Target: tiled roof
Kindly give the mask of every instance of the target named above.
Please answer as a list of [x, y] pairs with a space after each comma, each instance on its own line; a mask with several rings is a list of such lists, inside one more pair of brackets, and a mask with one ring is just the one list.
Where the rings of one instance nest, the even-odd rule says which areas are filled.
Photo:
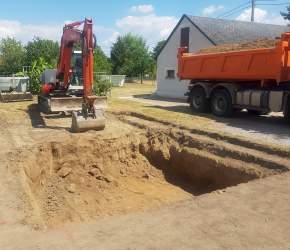
[[273, 39], [276, 37], [280, 37], [283, 32], [290, 31], [290, 28], [287, 26], [250, 22], [231, 20], [218, 19], [212, 18], [186, 15], [194, 25], [198, 27], [214, 44], [233, 43], [248, 41], [253, 40], [260, 38], [268, 38]]

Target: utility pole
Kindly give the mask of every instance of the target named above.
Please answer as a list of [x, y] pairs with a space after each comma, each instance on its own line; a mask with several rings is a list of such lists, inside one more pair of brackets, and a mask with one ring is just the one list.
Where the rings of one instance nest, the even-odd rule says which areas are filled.
[[251, 0], [252, 5], [251, 3], [252, 8], [251, 13], [251, 22], [254, 22], [255, 20], [255, 0]]

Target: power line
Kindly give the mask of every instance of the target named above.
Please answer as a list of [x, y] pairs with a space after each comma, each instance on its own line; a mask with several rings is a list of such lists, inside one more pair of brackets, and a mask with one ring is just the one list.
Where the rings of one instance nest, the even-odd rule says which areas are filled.
[[286, 5], [290, 5], [290, 2], [286, 3], [271, 3], [267, 4], [269, 3], [256, 4], [256, 5], [261, 6], [266, 6], [264, 5], [268, 6], [266, 5], [271, 6]]
[[225, 18], [226, 18], [241, 12], [244, 10], [248, 9], [252, 6], [249, 5], [245, 7], [236, 11], [229, 14], [225, 16], [222, 17]]
[[237, 9], [237, 10], [227, 14], [227, 15], [222, 16], [222, 18], [226, 18], [230, 16], [234, 15], [243, 11], [249, 8], [250, 8], [251, 5], [248, 5], [243, 8]]
[[217, 16], [216, 18], [225, 18], [236, 14], [246, 9], [251, 7], [251, 21], [254, 22], [255, 18], [255, 10], [256, 6], [275, 6], [290, 5], [290, 2], [276, 3], [272, 3], [280, 0], [251, 0], [246, 2], [245, 2], [230, 10]]
[[251, 0], [251, 6], [252, 4], [251, 13], [251, 21], [254, 22], [255, 18], [255, 10], [256, 6], [277, 6], [286, 5], [290, 5], [290, 3], [289, 2], [285, 3], [286, 2], [282, 3], [268, 3], [271, 2], [276, 2], [279, 0]]
[[[236, 11], [240, 9], [241, 8], [242, 8], [246, 5], [249, 5], [250, 3], [250, 1], [248, 1], [244, 3], [226, 12], [216, 17], [217, 18], [219, 18], [224, 17], [224, 16]], [[248, 7], [250, 6], [246, 6]]]

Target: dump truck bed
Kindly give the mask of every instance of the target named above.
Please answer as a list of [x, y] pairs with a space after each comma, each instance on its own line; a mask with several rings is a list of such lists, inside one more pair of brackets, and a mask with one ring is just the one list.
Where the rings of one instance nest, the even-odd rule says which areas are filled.
[[289, 55], [289, 45], [290, 33], [283, 34], [281, 39], [274, 48], [255, 49], [239, 51], [223, 52], [207, 54], [202, 54], [186, 53], [187, 48], [180, 48], [178, 52], [178, 76], [180, 79], [203, 80], [226, 81], [253, 81], [274, 80], [278, 83], [285, 82], [290, 80], [290, 63], [288, 59]]

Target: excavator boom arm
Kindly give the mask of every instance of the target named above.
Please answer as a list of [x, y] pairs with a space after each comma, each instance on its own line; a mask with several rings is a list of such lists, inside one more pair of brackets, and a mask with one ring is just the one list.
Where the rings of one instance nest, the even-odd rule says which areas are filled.
[[95, 46], [95, 44], [93, 32], [93, 24], [91, 20], [86, 19], [85, 24], [84, 22], [83, 39], [82, 53], [83, 63], [83, 84], [84, 98], [88, 100], [88, 97], [92, 96], [93, 76], [93, 72], [94, 60], [93, 53]]
[[[58, 63], [58, 68], [57, 72], [58, 76], [63, 78], [63, 86], [66, 91], [69, 86], [71, 74], [71, 61], [73, 50], [73, 45], [80, 42], [82, 46], [82, 58], [83, 64], [82, 68], [83, 74], [83, 94], [85, 99], [92, 95], [93, 75], [93, 55], [94, 45], [93, 24], [91, 19], [85, 19], [84, 21], [76, 22], [69, 24], [65, 25], [61, 41], [59, 62]], [[84, 25], [83, 30], [79, 30], [78, 27], [83, 24]]]

